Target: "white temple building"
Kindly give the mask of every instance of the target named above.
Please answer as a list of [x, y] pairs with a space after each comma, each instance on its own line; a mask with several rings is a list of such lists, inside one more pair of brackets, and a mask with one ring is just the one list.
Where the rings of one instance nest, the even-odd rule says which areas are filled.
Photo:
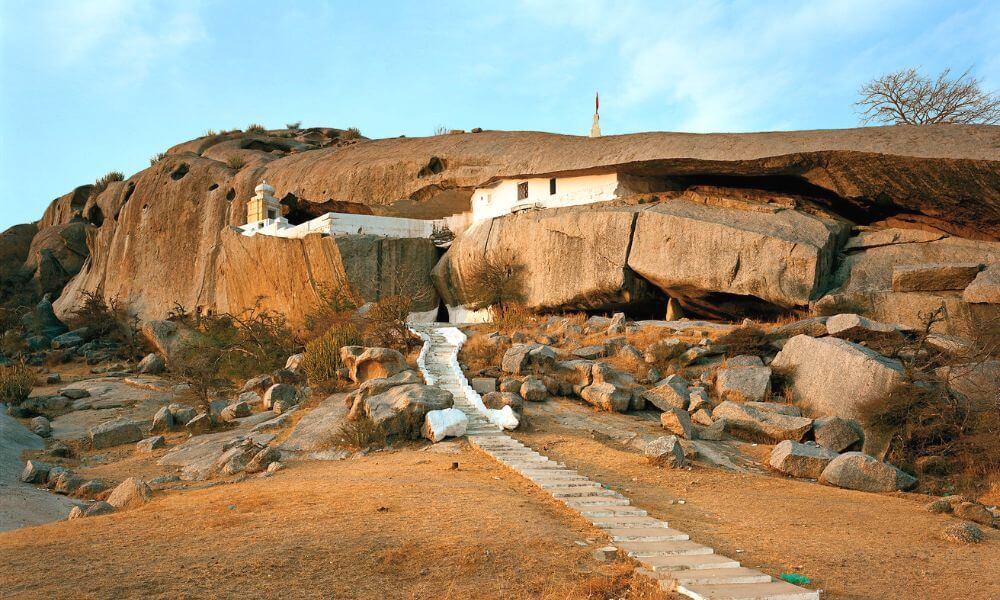
[[333, 235], [369, 235], [398, 238], [431, 238], [436, 231], [443, 229], [446, 225], [445, 220], [427, 220], [330, 212], [301, 224], [293, 225], [282, 214], [280, 201], [274, 197], [274, 188], [263, 180], [255, 189], [255, 196], [247, 203], [248, 223], [240, 228], [244, 236], [263, 235], [287, 238], [301, 238], [314, 233]]
[[550, 174], [493, 178], [474, 191], [472, 203], [473, 223], [523, 210], [561, 208], [609, 201], [635, 194], [663, 191], [663, 185], [658, 179], [627, 174], [610, 167], [589, 169], [585, 172], [569, 171]]

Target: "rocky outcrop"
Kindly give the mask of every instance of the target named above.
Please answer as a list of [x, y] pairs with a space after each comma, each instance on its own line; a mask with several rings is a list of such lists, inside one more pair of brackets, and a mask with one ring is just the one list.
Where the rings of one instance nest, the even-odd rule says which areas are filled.
[[[433, 218], [467, 210], [471, 189], [493, 177], [613, 167], [624, 174], [665, 178], [680, 189], [704, 182], [809, 195], [826, 209], [864, 224], [881, 219], [981, 238], [1000, 238], [1000, 197], [995, 152], [999, 135], [995, 127], [951, 126], [869, 128], [850, 130], [718, 135], [650, 133], [592, 139], [530, 132], [494, 132], [342, 143], [335, 130], [318, 129], [295, 133], [229, 134], [205, 137], [178, 145], [150, 167], [92, 197], [87, 185], [55, 201], [42, 220], [42, 227], [67, 224], [77, 214], [96, 229], [89, 259], [64, 291], [56, 307], [62, 316], [78, 303], [82, 291], [94, 291], [126, 301], [145, 319], [162, 318], [176, 304], [213, 311], [235, 310], [263, 287], [278, 309], [310, 301], [312, 264], [306, 251], [290, 251], [279, 261], [258, 248], [243, 250], [222, 242], [228, 227], [243, 224], [252, 188], [265, 176], [298, 211], [309, 215], [306, 205], [334, 206], [329, 202], [354, 202], [378, 214]], [[613, 253], [606, 256], [613, 264], [589, 268], [592, 279], [572, 288], [562, 284], [553, 300], [583, 306], [621, 304], [622, 289], [639, 293], [644, 282], [631, 280], [630, 267]], [[776, 284], [773, 275], [762, 286], [766, 292], [801, 293], [799, 274]], [[531, 273], [532, 291], [536, 296], [552, 275]], [[283, 281], [282, 270], [309, 282], [305, 284]], [[245, 160], [243, 168], [230, 168], [225, 161], [235, 156]], [[597, 249], [617, 247], [613, 242], [597, 242]]]
[[89, 223], [79, 220], [63, 224], [55, 225], [41, 229], [33, 238], [23, 267], [25, 272], [31, 274], [38, 293], [58, 295], [69, 281], [80, 272], [89, 254], [88, 241], [94, 229]]
[[0, 233], [0, 274], [5, 276], [11, 274], [20, 269], [27, 258], [32, 241], [38, 231], [38, 224], [32, 223], [28, 224], [15, 225]]
[[849, 452], [839, 456], [831, 461], [823, 470], [820, 476], [820, 482], [830, 485], [850, 489], [873, 492], [888, 492], [910, 489], [916, 485], [917, 479], [889, 464], [880, 461], [871, 456], [858, 452]]
[[427, 412], [446, 409], [453, 407], [454, 401], [451, 393], [438, 387], [416, 384], [408, 384], [394, 387], [380, 394], [364, 399], [364, 414], [387, 435], [414, 438], [419, 437]]

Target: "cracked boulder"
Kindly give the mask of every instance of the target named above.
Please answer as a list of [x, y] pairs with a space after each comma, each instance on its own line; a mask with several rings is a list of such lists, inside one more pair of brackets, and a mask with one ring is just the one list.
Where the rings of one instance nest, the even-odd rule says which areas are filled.
[[781, 307], [807, 306], [825, 286], [837, 252], [848, 231], [847, 224], [772, 205], [714, 206], [679, 200], [660, 203], [640, 212], [637, 219], [628, 266], [672, 297], [678, 297], [696, 305], [706, 294], [721, 293], [753, 297]]
[[501, 217], [477, 223], [457, 238], [433, 270], [433, 278], [436, 288], [449, 307], [482, 308], [474, 283], [475, 273], [484, 260], [510, 260], [512, 280], [526, 305], [533, 310], [604, 309], [640, 302], [651, 294], [647, 285], [626, 266], [636, 209], [625, 206], [589, 206], [531, 212]]

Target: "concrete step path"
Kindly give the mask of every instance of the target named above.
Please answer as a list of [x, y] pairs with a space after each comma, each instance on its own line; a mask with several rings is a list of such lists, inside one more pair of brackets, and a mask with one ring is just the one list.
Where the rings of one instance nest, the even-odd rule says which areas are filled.
[[457, 329], [445, 324], [421, 324], [410, 327], [424, 338], [426, 350], [420, 369], [455, 396], [455, 406], [471, 418], [467, 434], [470, 444], [503, 465], [524, 477], [607, 533], [611, 541], [620, 551], [632, 557], [642, 565], [637, 571], [656, 580], [664, 590], [676, 592], [696, 600], [819, 600], [819, 592], [799, 587], [750, 568], [742, 567], [738, 561], [715, 554], [713, 549], [690, 540], [687, 534], [669, 527], [666, 522], [648, 516], [645, 510], [630, 505], [628, 498], [545, 456], [507, 435], [481, 415], [468, 395], [471, 391], [464, 375], [453, 364], [460, 346], [450, 341], [458, 338]]

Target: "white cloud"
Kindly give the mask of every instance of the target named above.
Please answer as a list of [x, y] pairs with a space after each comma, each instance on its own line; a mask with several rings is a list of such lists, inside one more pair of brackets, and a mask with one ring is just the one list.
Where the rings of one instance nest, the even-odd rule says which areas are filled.
[[48, 6], [37, 15], [37, 26], [41, 33], [42, 53], [56, 68], [73, 69], [85, 66], [110, 67], [105, 73], [112, 74], [120, 81], [132, 81], [144, 78], [153, 68], [208, 37], [200, 15], [201, 4], [197, 2], [155, 3], [148, 0], [96, 0], [60, 3]]

